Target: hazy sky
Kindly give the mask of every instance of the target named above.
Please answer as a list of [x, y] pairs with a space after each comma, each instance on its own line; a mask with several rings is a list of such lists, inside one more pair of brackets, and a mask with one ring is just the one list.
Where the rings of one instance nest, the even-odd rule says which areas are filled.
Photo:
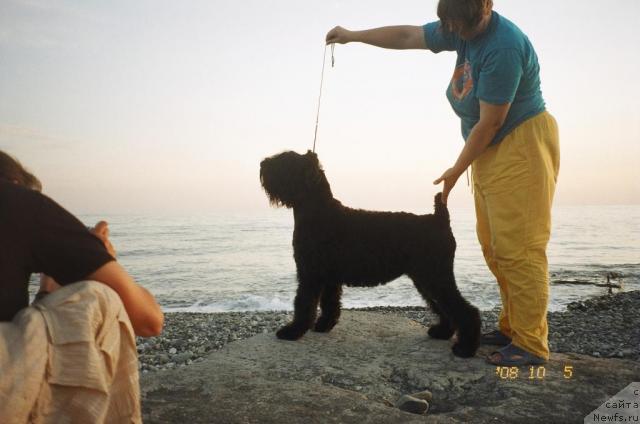
[[[288, 149], [303, 152], [312, 145], [325, 32], [337, 25], [357, 29], [396, 24], [421, 24], [436, 20], [436, 0], [389, 1], [371, 0], [332, 1], [254, 0], [198, 1], [106, 1], [0, 0], [0, 148], [18, 158], [41, 178], [48, 194], [75, 213], [253, 211], [268, 210], [267, 200], [258, 182], [258, 164], [263, 157]], [[495, 10], [515, 22], [527, 34], [536, 48], [542, 69], [542, 89], [549, 111], [557, 117], [561, 133], [561, 167], [556, 204], [640, 204], [640, 81], [635, 79], [640, 68], [640, 2], [636, 0], [494, 0]], [[427, 51], [390, 51], [360, 44], [336, 45], [336, 66], [326, 70], [317, 149], [336, 196], [351, 206], [391, 210], [429, 211], [436, 188], [431, 182], [454, 162], [462, 146], [459, 123], [443, 95], [455, 64], [455, 53], [433, 54]], [[463, 176], [451, 196], [452, 207], [471, 207], [472, 198]]]

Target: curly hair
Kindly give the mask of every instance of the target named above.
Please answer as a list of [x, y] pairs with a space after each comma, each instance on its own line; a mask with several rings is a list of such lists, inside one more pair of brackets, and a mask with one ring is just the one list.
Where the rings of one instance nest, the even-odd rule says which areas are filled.
[[0, 150], [0, 180], [3, 180], [16, 183], [24, 187], [35, 190], [40, 191], [42, 190], [42, 185], [38, 178], [25, 169], [20, 163], [20, 162], [4, 152]]
[[472, 30], [478, 26], [487, 10], [491, 10], [493, 6], [493, 0], [440, 0], [437, 7], [437, 14], [444, 28], [448, 30], [463, 31], [467, 31]]

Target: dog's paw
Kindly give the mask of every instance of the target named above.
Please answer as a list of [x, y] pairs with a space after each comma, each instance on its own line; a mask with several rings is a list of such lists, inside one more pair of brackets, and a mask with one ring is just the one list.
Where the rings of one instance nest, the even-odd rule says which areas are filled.
[[315, 324], [313, 331], [318, 332], [327, 332], [331, 331], [333, 327], [337, 324], [337, 320], [329, 318], [327, 319], [320, 317]]
[[454, 330], [448, 325], [437, 324], [430, 327], [428, 331], [428, 335], [433, 338], [438, 339], [447, 340], [451, 338], [454, 332]]
[[464, 346], [459, 343], [455, 343], [452, 347], [452, 353], [456, 356], [463, 358], [467, 358], [475, 356], [476, 349], [473, 348], [468, 346]]
[[300, 328], [290, 324], [282, 327], [276, 332], [276, 336], [280, 339], [293, 341], [298, 339], [302, 337], [306, 331], [300, 329]]

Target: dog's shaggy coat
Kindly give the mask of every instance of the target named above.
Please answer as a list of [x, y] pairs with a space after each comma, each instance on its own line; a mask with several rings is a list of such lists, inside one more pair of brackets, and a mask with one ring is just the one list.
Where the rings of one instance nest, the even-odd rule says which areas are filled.
[[[480, 313], [461, 296], [456, 285], [453, 266], [456, 244], [450, 227], [448, 210], [441, 200], [441, 193], [435, 196], [435, 214], [421, 215], [399, 212], [375, 212], [348, 208], [335, 199], [316, 154], [309, 151], [304, 155], [289, 151], [262, 160], [260, 166], [260, 180], [272, 205], [293, 208], [295, 224], [293, 238], [294, 256], [297, 268], [298, 288], [294, 303], [294, 317], [292, 322], [278, 330], [277, 337], [289, 340], [297, 340], [315, 323], [314, 331], [328, 332], [337, 324], [340, 314], [342, 286], [375, 286], [389, 282], [405, 274], [413, 281], [418, 291], [439, 317], [439, 322], [429, 328], [428, 333], [432, 338], [449, 339], [457, 330], [457, 339], [452, 348], [453, 354], [463, 357], [473, 356], [479, 344], [480, 336]], [[322, 314], [316, 321], [318, 303]]]

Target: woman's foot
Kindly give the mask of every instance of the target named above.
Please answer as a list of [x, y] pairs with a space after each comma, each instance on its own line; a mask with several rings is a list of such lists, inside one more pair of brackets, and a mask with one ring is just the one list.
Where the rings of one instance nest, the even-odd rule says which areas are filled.
[[481, 345], [485, 345], [506, 346], [511, 343], [511, 338], [507, 336], [499, 330], [494, 330], [490, 332], [483, 334], [481, 338]]
[[45, 274], [40, 274], [40, 286], [39, 290], [34, 299], [36, 301], [41, 299], [48, 294], [55, 291], [61, 287], [52, 277]]
[[487, 362], [494, 365], [503, 366], [513, 366], [536, 365], [540, 365], [546, 363], [545, 359], [537, 356], [513, 344], [508, 344], [508, 345], [498, 350], [491, 353], [486, 359]]

